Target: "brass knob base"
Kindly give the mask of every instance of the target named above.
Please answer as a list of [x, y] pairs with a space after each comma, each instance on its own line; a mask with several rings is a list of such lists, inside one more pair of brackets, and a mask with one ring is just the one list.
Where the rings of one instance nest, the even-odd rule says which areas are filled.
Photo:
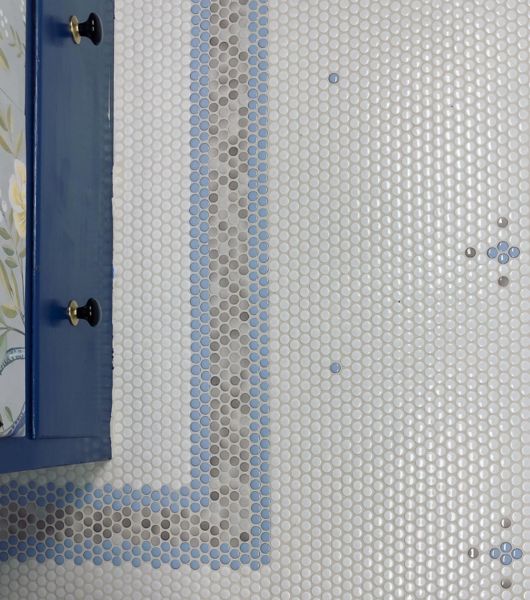
[[81, 42], [81, 35], [79, 29], [79, 21], [77, 17], [73, 15], [70, 19], [69, 24], [70, 33], [71, 33], [73, 40], [76, 44], [80, 44]]
[[78, 304], [75, 300], [71, 300], [68, 305], [67, 310], [67, 316], [71, 325], [76, 326], [79, 324], [79, 319], [77, 315]]

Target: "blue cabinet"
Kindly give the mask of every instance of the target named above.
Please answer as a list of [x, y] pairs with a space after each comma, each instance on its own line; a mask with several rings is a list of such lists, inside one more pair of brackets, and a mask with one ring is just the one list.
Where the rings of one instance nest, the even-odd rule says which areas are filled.
[[28, 8], [26, 62], [27, 223], [25, 311], [26, 405], [24, 436], [0, 438], [0, 472], [109, 459], [112, 380], [112, 176], [113, 4], [110, 0], [38, 0]]

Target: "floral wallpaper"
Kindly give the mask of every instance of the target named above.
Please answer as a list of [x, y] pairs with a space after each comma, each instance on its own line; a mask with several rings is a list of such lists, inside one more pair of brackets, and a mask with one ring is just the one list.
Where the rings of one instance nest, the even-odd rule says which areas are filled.
[[26, 248], [26, 190], [25, 123], [25, 0], [2, 0], [0, 11], [0, 436], [25, 436], [25, 366], [25, 270]]

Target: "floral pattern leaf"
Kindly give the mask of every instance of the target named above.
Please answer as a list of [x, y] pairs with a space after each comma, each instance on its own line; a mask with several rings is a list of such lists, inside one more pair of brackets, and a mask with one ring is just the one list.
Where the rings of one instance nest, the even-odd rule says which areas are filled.
[[5, 316], [11, 319], [13, 319], [17, 316], [18, 312], [15, 307], [4, 304], [0, 307]]
[[12, 154], [11, 148], [10, 147], [4, 138], [0, 134], [0, 147], [10, 154]]
[[0, 261], [0, 281], [11, 297], [13, 297], [13, 293], [7, 272], [7, 271], [2, 261]]
[[14, 423], [14, 419], [12, 413], [12, 412], [9, 407], [6, 406], [5, 408], [5, 412], [11, 424]]
[[18, 137], [15, 148], [15, 155], [19, 155], [22, 149], [23, 142], [24, 138], [22, 132], [21, 132]]
[[4, 359], [6, 355], [7, 349], [7, 332], [4, 332], [4, 333], [0, 335], [0, 364]]
[[17, 309], [18, 314], [22, 315], [23, 313], [23, 308], [21, 304], [18, 286], [17, 280], [14, 271], [11, 271], [11, 277], [13, 282], [13, 286], [15, 293], [15, 298]]
[[6, 56], [4, 52], [0, 48], [0, 68], [7, 70], [9, 69], [9, 64]]

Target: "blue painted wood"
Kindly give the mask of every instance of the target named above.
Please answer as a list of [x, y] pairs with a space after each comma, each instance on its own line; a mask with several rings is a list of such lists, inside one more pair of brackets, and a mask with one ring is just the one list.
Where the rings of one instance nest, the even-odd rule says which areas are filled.
[[0, 473], [7, 473], [18, 471], [71, 464], [108, 460], [111, 456], [111, 449], [110, 438], [87, 437], [83, 438], [50, 438], [37, 440], [29, 438], [3, 438], [0, 442], [1, 453], [0, 466]]
[[[35, 80], [35, 122], [33, 254], [33, 289], [31, 353], [32, 376], [31, 431], [35, 438], [109, 436], [112, 378], [112, 103], [113, 77], [113, 3], [108, 0], [39, 0], [36, 5]], [[96, 12], [102, 20], [104, 31], [102, 43], [96, 46], [84, 38], [79, 46], [74, 44], [67, 25], [73, 13], [83, 22], [90, 12]], [[96, 328], [83, 321], [75, 328], [66, 320], [66, 305], [73, 299], [83, 304], [91, 297], [97, 298], [102, 308], [102, 320]]]

